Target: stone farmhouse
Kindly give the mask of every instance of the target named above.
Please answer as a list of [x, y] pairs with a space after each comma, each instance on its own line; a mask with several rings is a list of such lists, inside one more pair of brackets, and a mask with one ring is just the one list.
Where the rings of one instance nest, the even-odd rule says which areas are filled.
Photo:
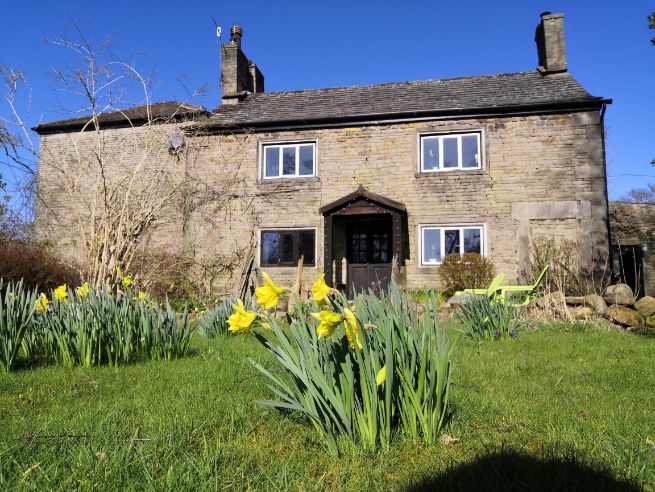
[[[489, 257], [509, 281], [528, 281], [531, 238], [540, 234], [577, 240], [582, 277], [600, 279], [611, 261], [603, 118], [609, 99], [590, 95], [568, 72], [563, 14], [542, 13], [536, 30], [537, 68], [524, 72], [345, 87], [266, 93], [262, 71], [246, 57], [242, 47], [243, 28], [232, 26], [230, 41], [222, 45], [222, 103], [212, 111], [196, 106], [173, 103], [153, 104], [148, 111], [168, 120], [158, 127], [159, 150], [150, 164], [180, 177], [191, 171], [218, 186], [229, 170], [249, 200], [235, 202], [221, 211], [221, 224], [210, 225], [201, 218], [210, 215], [211, 203], [204, 203], [183, 219], [181, 207], [171, 207], [148, 239], [155, 245], [180, 244], [183, 239], [196, 241], [199, 258], [243, 256], [252, 244], [255, 265], [281, 282], [292, 280], [302, 255], [308, 282], [325, 272], [327, 281], [352, 291], [379, 282], [386, 283], [394, 271], [399, 282], [408, 288], [439, 287], [438, 267], [448, 253], [476, 252]], [[38, 182], [40, 201], [36, 213], [36, 233], [74, 255], [82, 245], [66, 211], [76, 199], [65, 192], [53, 161], [62, 162], [97, 138], [87, 127], [88, 119], [80, 118], [41, 124], [36, 129], [42, 138]], [[147, 121], [142, 107], [106, 114], [99, 119], [103, 141], [116, 142]], [[135, 149], [122, 143], [115, 171], [118, 175], [131, 165]], [[80, 169], [76, 191], [87, 196], [92, 182]], [[174, 151], [183, 146], [193, 152], [193, 158], [180, 161]]]

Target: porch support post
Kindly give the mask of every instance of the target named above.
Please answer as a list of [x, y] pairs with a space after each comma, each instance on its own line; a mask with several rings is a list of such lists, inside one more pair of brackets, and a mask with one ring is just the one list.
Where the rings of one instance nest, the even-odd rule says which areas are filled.
[[394, 212], [390, 215], [392, 215], [392, 241], [393, 239], [392, 252], [393, 250], [392, 256], [397, 259], [398, 265], [392, 265], [392, 268], [400, 267], [402, 263], [402, 222], [400, 213]]
[[332, 264], [333, 262], [333, 256], [332, 252], [333, 248], [332, 234], [333, 230], [333, 217], [327, 214], [324, 218], [324, 266], [325, 280], [328, 286], [333, 286], [332, 278], [333, 274]]

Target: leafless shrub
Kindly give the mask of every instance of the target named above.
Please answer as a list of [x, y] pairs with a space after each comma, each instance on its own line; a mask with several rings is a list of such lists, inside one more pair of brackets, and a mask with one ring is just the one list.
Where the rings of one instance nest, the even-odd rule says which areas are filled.
[[531, 245], [530, 266], [533, 279], [537, 278], [546, 266], [550, 268], [541, 283], [542, 289], [547, 292], [554, 292], [559, 291], [565, 294], [578, 294], [582, 291], [578, 277], [579, 267], [579, 261], [578, 246], [576, 241], [562, 238], [557, 238], [546, 236], [537, 236], [532, 238]]

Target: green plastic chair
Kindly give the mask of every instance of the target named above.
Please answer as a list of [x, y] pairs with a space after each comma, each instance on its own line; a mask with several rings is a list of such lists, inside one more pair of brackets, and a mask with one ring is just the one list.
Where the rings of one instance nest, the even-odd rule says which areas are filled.
[[[548, 264], [537, 278], [534, 284], [526, 286], [502, 286], [500, 285], [504, 279], [504, 274], [500, 273], [493, 279], [488, 288], [484, 289], [466, 289], [455, 293], [455, 296], [466, 294], [486, 295], [496, 301], [503, 303], [507, 303], [517, 307], [524, 306], [528, 304], [531, 300], [549, 268]], [[514, 297], [514, 294], [524, 292], [526, 293], [520, 302], [510, 302], [507, 297]]]
[[[514, 306], [525, 306], [530, 302], [549, 268], [548, 264], [545, 267], [537, 278], [534, 284], [527, 286], [504, 286], [499, 289], [500, 290], [498, 298], [499, 298], [500, 302], [508, 303]], [[508, 302], [508, 295], [512, 296], [517, 293], [522, 293], [525, 292], [525, 297], [519, 302]]]
[[488, 288], [484, 289], [466, 289], [462, 291], [458, 291], [453, 295], [457, 296], [465, 294], [485, 295], [489, 297], [497, 297], [501, 288], [500, 285], [504, 279], [505, 274], [501, 272], [493, 278]]

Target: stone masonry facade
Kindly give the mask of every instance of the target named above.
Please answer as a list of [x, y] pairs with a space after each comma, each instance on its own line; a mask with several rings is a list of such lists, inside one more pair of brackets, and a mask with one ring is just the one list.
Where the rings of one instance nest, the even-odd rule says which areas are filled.
[[[573, 233], [581, 249], [588, 252], [585, 265], [590, 270], [607, 255], [607, 203], [605, 197], [605, 166], [602, 158], [603, 146], [599, 115], [593, 111], [573, 114], [427, 122], [300, 131], [255, 133], [245, 137], [216, 135], [196, 138], [200, 141], [187, 143], [198, 155], [184, 165], [191, 166], [196, 174], [205, 176], [209, 184], [230, 168], [241, 176], [253, 196], [247, 205], [232, 211], [235, 218], [224, 226], [230, 233], [205, 228], [201, 211], [191, 221], [191, 228], [199, 242], [214, 246], [217, 239], [231, 238], [221, 253], [248, 245], [260, 228], [316, 228], [318, 252], [316, 267], [307, 269], [308, 278], [315, 278], [322, 269], [323, 245], [323, 220], [318, 208], [354, 191], [359, 185], [404, 204], [407, 208], [409, 249], [404, 265], [408, 288], [439, 286], [438, 267], [421, 267], [417, 259], [418, 225], [484, 224], [486, 237], [486, 254], [511, 282], [525, 277], [531, 233], [537, 228], [539, 234], [556, 233], [566, 227], [566, 235]], [[470, 130], [482, 130], [484, 145], [482, 170], [464, 170], [428, 174], [419, 172], [418, 137], [422, 132]], [[261, 143], [292, 140], [315, 141], [317, 150], [317, 177], [266, 181], [259, 178]], [[56, 171], [49, 171], [46, 158], [42, 158], [39, 179], [40, 192], [48, 197], [49, 207], [38, 207], [37, 230], [54, 242], [68, 244], [74, 249], [78, 238], [74, 224], [65, 225], [72, 198], [56, 185]], [[180, 242], [179, 218], [172, 209], [169, 217], [161, 218], [156, 243]], [[70, 138], [57, 134], [42, 137], [42, 156], [72, 152]], [[273, 275], [286, 281], [294, 275], [295, 269], [277, 267]], [[120, 139], [125, 130], [105, 130], [104, 139]], [[169, 158], [165, 165], [175, 168], [175, 159]], [[164, 131], [161, 136], [164, 147], [166, 135]]]

